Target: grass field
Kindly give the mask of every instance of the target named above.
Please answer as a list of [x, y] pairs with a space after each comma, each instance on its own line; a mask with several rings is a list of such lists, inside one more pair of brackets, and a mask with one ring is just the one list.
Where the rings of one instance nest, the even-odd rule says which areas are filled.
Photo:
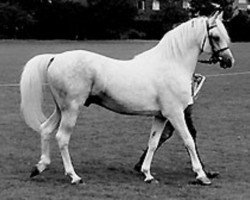
[[[188, 156], [181, 140], [175, 135], [157, 152], [152, 165], [152, 171], [161, 182], [157, 185], [144, 184], [142, 176], [133, 171], [133, 167], [147, 143], [152, 119], [144, 117], [125, 116], [113, 113], [96, 106], [92, 106], [87, 109], [83, 108], [70, 144], [70, 150], [76, 171], [86, 181], [86, 186], [73, 186], [69, 184], [69, 179], [64, 174], [62, 162], [56, 141], [52, 137], [52, 163], [49, 170], [34, 179], [29, 179], [30, 168], [38, 161], [40, 154], [40, 136], [26, 126], [19, 113], [19, 87], [1, 85], [0, 92], [0, 200], [23, 200], [27, 199], [34, 200], [62, 200], [66, 199], [75, 200], [79, 199], [94, 200], [140, 199], [197, 200], [250, 200], [250, 194], [250, 94], [250, 74], [226, 76], [210, 76], [212, 75], [250, 71], [249, 57], [250, 43], [233, 43], [232, 48], [236, 61], [236, 66], [232, 69], [223, 70], [217, 66], [198, 65], [197, 71], [208, 76], [195, 107], [194, 114], [194, 121], [198, 131], [198, 143], [201, 156], [208, 170], [220, 171], [220, 177], [214, 180], [211, 186], [202, 186], [189, 184], [194, 178]], [[103, 42], [49, 41], [10, 41], [0, 41], [0, 84], [18, 83], [23, 65], [34, 55], [51, 52], [60, 52], [73, 49], [86, 49], [116, 58], [128, 59], [139, 53], [148, 49], [155, 45], [156, 41], [107, 41]], [[46, 104], [45, 110], [48, 114], [53, 107], [51, 100], [46, 92]]]

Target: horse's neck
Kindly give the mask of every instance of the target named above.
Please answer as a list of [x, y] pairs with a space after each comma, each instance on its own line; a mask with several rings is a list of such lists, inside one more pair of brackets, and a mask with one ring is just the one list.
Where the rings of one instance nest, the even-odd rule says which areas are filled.
[[203, 41], [205, 23], [203, 18], [198, 19], [194, 19], [187, 22], [181, 25], [175, 29], [166, 34], [156, 47], [155, 46], [154, 51], [159, 51], [165, 58], [166, 62], [171, 60], [180, 64], [177, 66], [183, 67], [191, 74], [193, 74], [195, 69], [196, 64], [200, 53], [200, 46], [202, 39]]

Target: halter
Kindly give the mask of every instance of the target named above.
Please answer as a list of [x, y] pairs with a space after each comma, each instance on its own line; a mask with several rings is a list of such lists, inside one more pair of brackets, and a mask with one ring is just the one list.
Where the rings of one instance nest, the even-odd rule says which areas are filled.
[[204, 50], [204, 48], [206, 41], [207, 37], [212, 50], [212, 55], [209, 60], [198, 60], [198, 62], [203, 63], [211, 64], [215, 64], [220, 61], [221, 61], [221, 57], [218, 55], [222, 52], [230, 48], [228, 47], [227, 47], [217, 50], [216, 49], [214, 45], [212, 37], [209, 32], [212, 29], [218, 26], [216, 25], [209, 26], [208, 19], [206, 22], [207, 36], [204, 37], [201, 48], [201, 54]]

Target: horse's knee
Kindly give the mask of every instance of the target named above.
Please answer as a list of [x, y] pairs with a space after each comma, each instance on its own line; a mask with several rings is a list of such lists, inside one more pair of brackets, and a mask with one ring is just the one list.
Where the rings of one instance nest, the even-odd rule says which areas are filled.
[[59, 131], [56, 135], [56, 139], [58, 143], [60, 149], [63, 149], [68, 146], [70, 138], [70, 134], [63, 131]]
[[155, 152], [157, 148], [157, 144], [151, 144], [149, 147], [148, 151]]
[[42, 130], [41, 133], [41, 138], [43, 141], [47, 141], [50, 140], [50, 134], [51, 132], [47, 130]]
[[158, 144], [157, 142], [153, 140], [154, 141], [150, 140], [152, 141], [149, 141], [148, 148], [149, 146], [148, 151], [153, 152], [155, 152], [157, 148]]
[[183, 139], [185, 147], [189, 150], [194, 150], [195, 148], [195, 144], [193, 138], [190, 136], [186, 136], [188, 137], [184, 137]]

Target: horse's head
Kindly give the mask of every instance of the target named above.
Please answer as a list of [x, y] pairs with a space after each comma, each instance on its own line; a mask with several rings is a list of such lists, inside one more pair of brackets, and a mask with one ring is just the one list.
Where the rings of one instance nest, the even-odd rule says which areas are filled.
[[218, 10], [213, 16], [208, 18], [206, 21], [206, 32], [201, 45], [201, 51], [209, 53], [213, 54], [212, 55], [210, 60], [214, 63], [219, 62], [221, 67], [224, 68], [229, 68], [233, 66], [234, 64], [234, 59], [231, 51], [229, 47], [230, 43], [230, 39], [227, 32], [225, 27], [222, 22], [222, 14]]

